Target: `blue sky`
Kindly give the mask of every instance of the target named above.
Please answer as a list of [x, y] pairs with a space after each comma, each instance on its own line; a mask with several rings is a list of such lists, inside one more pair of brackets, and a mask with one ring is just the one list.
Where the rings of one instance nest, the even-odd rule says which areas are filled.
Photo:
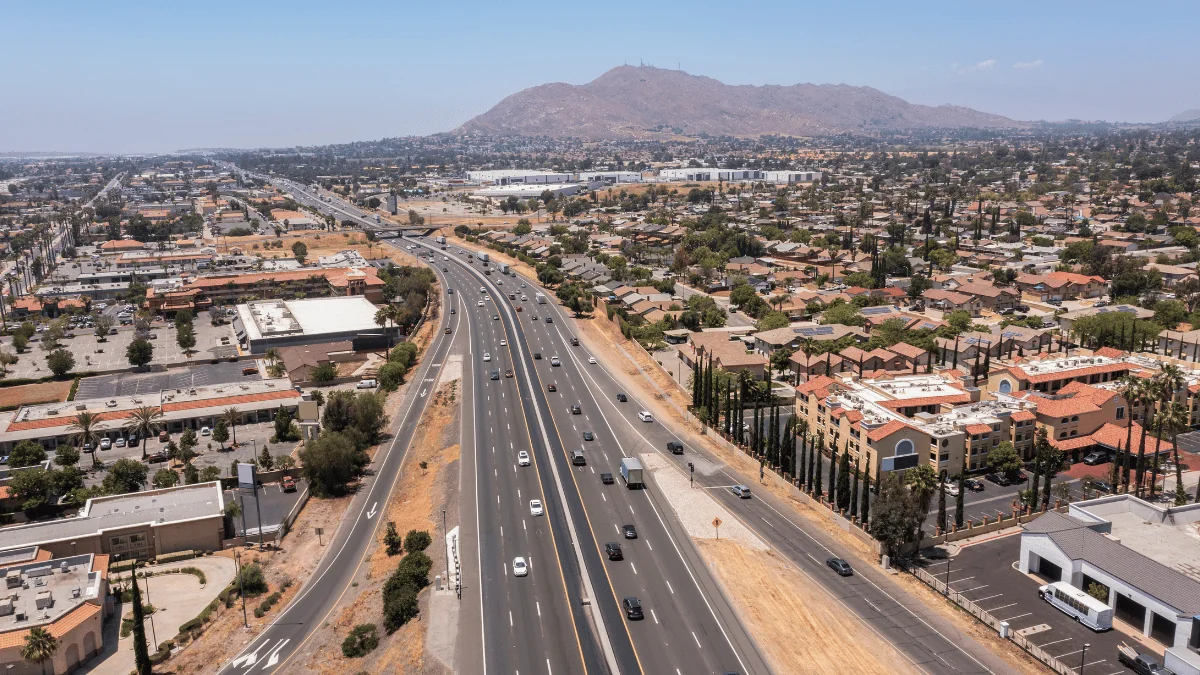
[[916, 103], [963, 105], [1020, 119], [1158, 121], [1200, 105], [1200, 54], [1193, 41], [1200, 3], [1192, 2], [889, 2], [524, 2], [209, 2], [174, 5], [160, 2], [46, 2], [0, 4], [0, 60], [5, 94], [0, 101], [0, 151], [163, 152], [190, 147], [251, 147], [342, 142], [449, 130], [522, 88], [553, 81], [581, 84], [624, 62], [682, 69], [733, 84], [841, 83], [872, 86]]

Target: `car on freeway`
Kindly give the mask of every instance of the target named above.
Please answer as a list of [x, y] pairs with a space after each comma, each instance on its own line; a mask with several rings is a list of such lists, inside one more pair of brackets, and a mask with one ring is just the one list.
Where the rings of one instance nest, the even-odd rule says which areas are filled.
[[638, 417], [640, 421], [650, 423], [648, 422], [653, 422], [653, 416], [647, 411], [643, 410], [638, 412]]
[[571, 407], [571, 414], [576, 415], [581, 415], [581, 408], [580, 404], [573, 404]]
[[606, 472], [600, 473], [602, 484], [609, 485], [614, 484], [614, 477], [612, 473]]
[[533, 322], [537, 322], [538, 320], [538, 319], [537, 315], [532, 315], [532, 317], [531, 317]]
[[533, 353], [533, 359], [536, 360], [541, 360], [542, 358], [541, 354], [540, 352], [537, 352]]
[[510, 369], [506, 369], [505, 372], [505, 378], [513, 378], [513, 371]]
[[499, 380], [500, 378], [500, 373], [498, 369], [495, 369], [491, 371], [490, 375], [490, 379], [493, 380]]
[[628, 401], [627, 396], [623, 393], [620, 393], [616, 394], [616, 400], [619, 402], [626, 402]]
[[637, 534], [636, 527], [632, 524], [626, 524], [621, 526], [621, 532], [625, 539], [636, 539], [638, 535]]
[[513, 575], [519, 577], [523, 577], [528, 575], [528, 566], [524, 558], [519, 556], [514, 558], [513, 563]]
[[589, 356], [588, 361], [589, 364], [596, 364], [597, 362], [595, 358], [596, 357], [593, 357]]
[[546, 316], [545, 319], [545, 323], [553, 323], [553, 319], [552, 316]]
[[551, 363], [552, 367], [557, 367], [561, 366], [561, 362], [558, 356], [552, 356], [551, 359]]
[[609, 542], [604, 545], [605, 553], [609, 560], [623, 560], [623, 553], [620, 544], [616, 542]]
[[453, 306], [449, 309], [449, 313], [452, 315], [456, 314], [456, 310]]
[[478, 302], [477, 300], [477, 307], [482, 307], [484, 306], [484, 302], [483, 300], [479, 300]]
[[489, 362], [491, 361], [491, 357], [490, 353], [485, 352], [483, 356], [483, 361], [485, 362]]
[[523, 450], [518, 452], [518, 458], [517, 456], [519, 466], [529, 466], [531, 463], [530, 454], [526, 451]]
[[666, 445], [666, 449], [672, 454], [679, 455], [683, 454], [684, 450], [682, 443], [675, 441], [669, 441]]
[[295, 479], [290, 476], [284, 476], [281, 482], [281, 488], [283, 492], [295, 492], [297, 489], [297, 485]]
[[583, 440], [588, 441], [594, 441], [594, 434], [590, 431], [584, 431], [582, 434]]
[[749, 487], [745, 485], [739, 484], [728, 487], [730, 493], [742, 499], [750, 499], [752, 495]]
[[493, 320], [499, 320], [500, 318], [498, 314], [494, 314], [493, 316]]
[[583, 450], [573, 450], [570, 454], [571, 464], [574, 466], [586, 466], [586, 457], [582, 451]]
[[452, 333], [452, 329], [448, 327], [444, 329], [444, 334], [448, 334], [447, 335]]
[[556, 392], [557, 388], [555, 383], [549, 383], [547, 386], [547, 391], [550, 392]]
[[834, 557], [827, 559], [826, 564], [840, 576], [849, 576], [853, 575], [853, 570], [849, 563], [843, 559]]
[[531, 516], [540, 516], [544, 515], [544, 508], [540, 500], [534, 499], [530, 501], [530, 510]]
[[629, 620], [642, 620], [644, 615], [640, 601], [636, 596], [630, 596], [624, 598], [622, 602], [626, 615]]
[[507, 346], [507, 344], [506, 340], [502, 339], [499, 344], [503, 347], [503, 346]]

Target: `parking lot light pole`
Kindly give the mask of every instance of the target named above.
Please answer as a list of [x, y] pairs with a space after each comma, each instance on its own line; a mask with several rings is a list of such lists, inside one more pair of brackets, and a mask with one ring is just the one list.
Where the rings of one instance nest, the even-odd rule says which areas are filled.
[[947, 567], [945, 575], [945, 579], [946, 595], [948, 598], [950, 591], [949, 583], [950, 581], [950, 572], [952, 559], [949, 557], [947, 557]]

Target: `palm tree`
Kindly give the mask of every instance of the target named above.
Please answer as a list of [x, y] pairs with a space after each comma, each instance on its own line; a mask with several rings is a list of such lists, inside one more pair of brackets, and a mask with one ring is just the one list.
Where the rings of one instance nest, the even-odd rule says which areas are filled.
[[41, 627], [34, 627], [26, 637], [21, 653], [22, 659], [28, 663], [34, 663], [40, 665], [43, 675], [45, 672], [44, 663], [52, 658], [59, 646], [58, 640], [45, 629]]
[[1127, 412], [1127, 436], [1125, 446], [1123, 481], [1126, 492], [1129, 488], [1131, 458], [1132, 452], [1133, 414], [1133, 408], [1142, 404], [1143, 390], [1142, 379], [1130, 375], [1124, 375], [1120, 381], [1121, 388], [1120, 393], [1126, 402]]
[[90, 445], [93, 465], [97, 463], [95, 455], [100, 435], [98, 429], [100, 418], [99, 414], [87, 411], [83, 411], [76, 415], [75, 419], [67, 429], [72, 432], [72, 439], [78, 447], [86, 447]]
[[374, 316], [374, 323], [380, 327], [389, 337], [387, 350], [385, 348], [385, 361], [390, 357], [390, 347], [391, 345], [390, 336], [387, 332], [387, 326], [390, 321], [392, 316], [390, 311], [391, 305], [378, 308]]
[[1156, 451], [1152, 461], [1150, 488], [1150, 497], [1153, 498], [1159, 471], [1160, 447], [1162, 435], [1167, 422], [1164, 410], [1170, 405], [1175, 405], [1175, 397], [1178, 391], [1184, 387], [1186, 381], [1180, 368], [1172, 364], [1168, 364], [1163, 366], [1158, 375], [1153, 378], [1157, 396], [1157, 404], [1159, 413], [1156, 417]]
[[164, 416], [161, 408], [153, 406], [142, 406], [131, 411], [124, 428], [128, 433], [137, 435], [142, 441], [142, 460], [146, 459], [146, 441], [156, 433], [161, 425], [160, 419]]
[[236, 433], [236, 424], [241, 420], [241, 412], [236, 406], [232, 406], [225, 409], [222, 414], [222, 418], [226, 423], [233, 436], [233, 445], [237, 446]]
[[1182, 472], [1177, 441], [1178, 433], [1182, 430], [1188, 429], [1190, 425], [1190, 412], [1188, 408], [1172, 400], [1166, 407], [1164, 424], [1171, 438], [1176, 477], [1175, 504], [1179, 506], [1186, 504], [1187, 498], [1182, 481]]
[[277, 348], [270, 348], [266, 350], [264, 356], [265, 360], [270, 364], [274, 364], [279, 362], [281, 360], [281, 356]]
[[904, 476], [905, 482], [916, 497], [921, 510], [921, 517], [919, 527], [923, 525], [929, 511], [932, 497], [938, 490], [938, 476], [933, 467], [927, 464], [922, 464], [906, 472]]

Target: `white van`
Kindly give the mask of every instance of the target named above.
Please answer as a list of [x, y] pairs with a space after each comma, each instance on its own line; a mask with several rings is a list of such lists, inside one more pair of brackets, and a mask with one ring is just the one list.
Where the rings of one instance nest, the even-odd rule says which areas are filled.
[[377, 387], [377, 381], [374, 379], [364, 379], [359, 382], [356, 386], [357, 389], [373, 389]]
[[1074, 618], [1082, 624], [1098, 632], [1112, 629], [1113, 609], [1106, 603], [1075, 587], [1066, 582], [1061, 581], [1041, 586], [1038, 591], [1042, 599], [1054, 606], [1064, 613]]
[[640, 421], [645, 422], [653, 422], [653, 418], [651, 414], [647, 411], [643, 410], [638, 413], [638, 417]]

